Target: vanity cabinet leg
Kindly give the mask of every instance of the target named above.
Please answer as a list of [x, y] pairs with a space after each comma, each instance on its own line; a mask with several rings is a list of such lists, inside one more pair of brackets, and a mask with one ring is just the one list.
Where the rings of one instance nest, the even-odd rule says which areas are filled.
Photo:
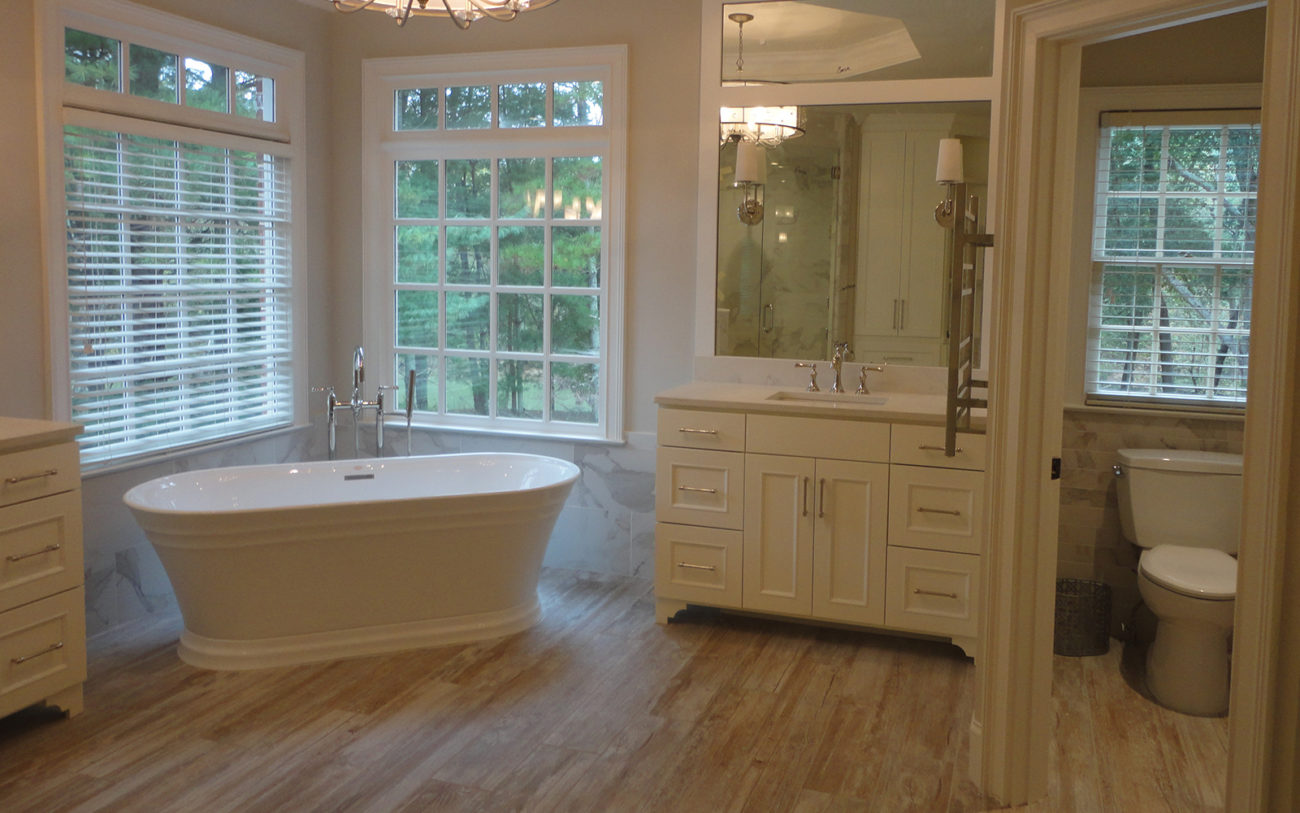
[[975, 637], [953, 637], [949, 640], [955, 645], [962, 649], [965, 655], [973, 660], [977, 659], [978, 645], [978, 639]]
[[669, 599], [665, 599], [655, 598], [655, 619], [658, 624], [665, 625], [680, 611], [686, 609], [687, 605], [685, 602]]
[[61, 708], [69, 718], [76, 716], [84, 710], [83, 689], [81, 683], [46, 697], [44, 701], [45, 706]]

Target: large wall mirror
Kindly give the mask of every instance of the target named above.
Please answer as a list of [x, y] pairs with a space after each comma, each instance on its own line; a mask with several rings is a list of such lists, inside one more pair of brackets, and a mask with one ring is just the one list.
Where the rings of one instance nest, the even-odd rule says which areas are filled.
[[780, 358], [828, 358], [834, 343], [848, 342], [857, 360], [934, 366], [946, 364], [949, 232], [938, 225], [932, 212], [945, 194], [935, 177], [940, 138], [958, 138], [962, 143], [967, 190], [983, 199], [987, 182], [990, 102], [949, 102], [937, 103], [808, 106], [800, 109], [801, 134], [769, 146], [749, 146], [730, 138], [721, 148], [718, 183], [715, 354]]
[[948, 234], [932, 216], [945, 191], [934, 179], [940, 138], [961, 139], [968, 190], [987, 205], [995, 0], [704, 0], [701, 72], [700, 237], [696, 322], [696, 355], [780, 359], [827, 359], [836, 342], [849, 342], [856, 361], [937, 366], [946, 364]]

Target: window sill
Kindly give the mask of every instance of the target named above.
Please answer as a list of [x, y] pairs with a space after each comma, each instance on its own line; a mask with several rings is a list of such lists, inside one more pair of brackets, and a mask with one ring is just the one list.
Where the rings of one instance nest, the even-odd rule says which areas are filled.
[[1127, 406], [1091, 404], [1084, 403], [1065, 403], [1064, 412], [1120, 415], [1129, 417], [1146, 416], [1168, 418], [1220, 421], [1236, 423], [1244, 422], [1246, 414], [1233, 412], [1142, 406], [1137, 405]]
[[[482, 427], [412, 422], [412, 429], [434, 432], [481, 436], [525, 439], [531, 441], [550, 441], [598, 446], [627, 446], [627, 438], [612, 438], [596, 435], [570, 434], [559, 432], [533, 432], [522, 429], [513, 429], [497, 427]], [[386, 424], [386, 432], [406, 432], [405, 420], [397, 421], [390, 420]]]
[[163, 450], [153, 453], [148, 453], [118, 461], [109, 461], [97, 464], [87, 464], [82, 471], [82, 479], [87, 480], [103, 475], [113, 474], [223, 449], [266, 440], [313, 429], [313, 425], [308, 423], [285, 426], [253, 432], [233, 437]]

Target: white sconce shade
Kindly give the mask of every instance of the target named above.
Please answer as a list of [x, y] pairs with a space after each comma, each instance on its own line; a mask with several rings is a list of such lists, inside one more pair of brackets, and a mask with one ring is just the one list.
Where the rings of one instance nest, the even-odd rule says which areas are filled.
[[955, 138], [940, 138], [936, 175], [936, 183], [964, 183], [964, 170], [962, 144], [960, 140]]
[[764, 182], [765, 178], [766, 161], [765, 150], [758, 144], [747, 141], [739, 141], [737, 145], [734, 184], [738, 186], [746, 184], [759, 184]]

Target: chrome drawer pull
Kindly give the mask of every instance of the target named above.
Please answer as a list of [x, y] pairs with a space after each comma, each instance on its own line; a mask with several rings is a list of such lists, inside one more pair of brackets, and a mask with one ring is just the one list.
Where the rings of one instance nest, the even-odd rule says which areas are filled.
[[18, 665], [36, 658], [56, 651], [63, 648], [64, 644], [61, 640], [49, 646], [42, 650], [26, 656], [11, 658], [11, 664]]
[[675, 565], [680, 568], [703, 570], [713, 572], [717, 570], [716, 566], [699, 565], [683, 562], [679, 562]]
[[679, 491], [693, 492], [711, 494], [717, 494], [717, 488], [694, 487], [682, 485], [677, 487]]
[[5, 478], [5, 483], [10, 485], [32, 480], [55, 476], [59, 473], [57, 469], [48, 469], [41, 472], [25, 475], [9, 477]]
[[916, 509], [918, 513], [926, 513], [941, 514], [953, 516], [961, 516], [961, 512], [958, 510], [952, 510], [940, 509], [923, 507], [919, 507]]
[[12, 554], [6, 556], [6, 561], [12, 562], [16, 562], [54, 552], [61, 550], [61, 544], [56, 543], [45, 547], [39, 550], [23, 554]]
[[[931, 451], [946, 451], [945, 446], [939, 446], [923, 444], [918, 446], [918, 450]], [[963, 449], [960, 447], [955, 447], [955, 453], [962, 453]]]
[[680, 433], [695, 434], [714, 435], [714, 436], [718, 435], [718, 429], [705, 429], [686, 427], [679, 427], [678, 430]]
[[943, 597], [957, 600], [958, 596], [956, 593], [936, 591], [924, 590], [920, 588], [913, 588], [913, 594], [930, 596]]

